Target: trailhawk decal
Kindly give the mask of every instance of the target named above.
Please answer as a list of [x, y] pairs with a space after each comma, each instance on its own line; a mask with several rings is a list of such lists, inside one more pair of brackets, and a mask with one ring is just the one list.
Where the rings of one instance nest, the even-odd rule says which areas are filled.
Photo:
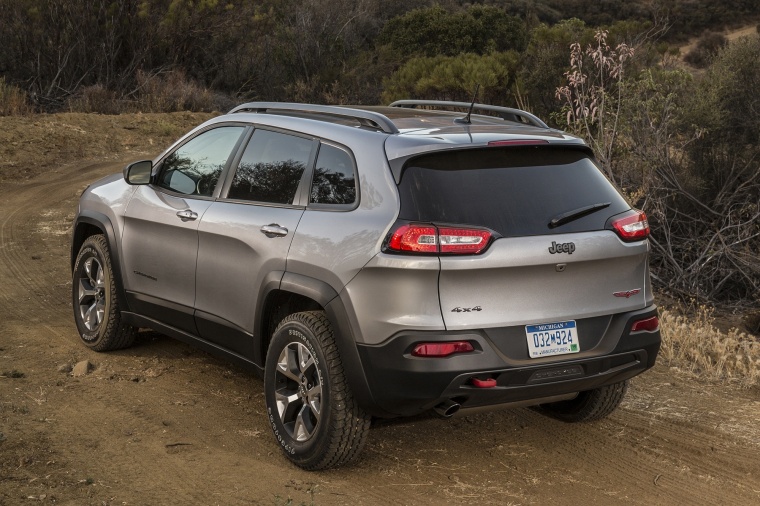
[[634, 289], [625, 291], [614, 292], [612, 296], [624, 298], [629, 298], [634, 295], [640, 293], [641, 289], [637, 288], [638, 289]]

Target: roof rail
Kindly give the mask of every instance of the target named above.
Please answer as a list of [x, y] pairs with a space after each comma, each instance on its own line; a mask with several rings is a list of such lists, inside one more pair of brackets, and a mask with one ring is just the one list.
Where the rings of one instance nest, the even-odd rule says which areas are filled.
[[319, 116], [319, 115], [353, 119], [357, 121], [361, 126], [381, 131], [388, 134], [396, 134], [400, 131], [389, 118], [379, 113], [338, 106], [332, 106], [308, 104], [271, 102], [250, 102], [235, 107], [229, 113], [245, 112], [268, 113], [288, 112]]
[[[522, 123], [526, 122], [534, 126], [542, 128], [550, 128], [540, 119], [532, 114], [522, 110], [504, 107], [476, 103], [473, 107], [474, 110], [478, 110], [494, 112], [498, 113], [498, 116], [504, 120]], [[469, 109], [472, 104], [463, 102], [427, 100], [399, 100], [389, 104], [392, 107], [415, 108], [419, 106], [425, 106], [441, 108], [460, 108]]]

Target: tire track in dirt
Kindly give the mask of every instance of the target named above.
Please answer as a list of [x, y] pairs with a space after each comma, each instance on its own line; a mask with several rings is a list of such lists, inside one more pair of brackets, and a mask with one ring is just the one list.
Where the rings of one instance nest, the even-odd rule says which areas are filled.
[[[0, 194], [0, 214], [3, 218], [0, 224], [0, 259], [4, 267], [0, 272], [0, 300], [5, 300], [4, 309], [13, 313], [22, 321], [30, 317], [30, 309], [21, 304], [14, 304], [14, 299], [25, 297], [35, 302], [34, 307], [38, 315], [37, 320], [56, 321], [63, 317], [65, 312], [61, 305], [52, 302], [52, 298], [47, 298], [42, 294], [51, 294], [51, 284], [59, 284], [60, 280], [49, 279], [42, 268], [47, 262], [40, 262], [42, 255], [56, 255], [56, 261], [65, 261], [59, 257], [60, 251], [48, 250], [33, 252], [26, 251], [19, 246], [21, 240], [37, 233], [35, 226], [41, 209], [53, 208], [61, 212], [60, 203], [69, 200], [75, 196], [76, 189], [84, 185], [105, 169], [110, 172], [116, 164], [95, 163], [82, 167], [72, 166], [57, 173], [47, 174], [26, 185], [7, 185]], [[60, 333], [51, 328], [54, 333]]]

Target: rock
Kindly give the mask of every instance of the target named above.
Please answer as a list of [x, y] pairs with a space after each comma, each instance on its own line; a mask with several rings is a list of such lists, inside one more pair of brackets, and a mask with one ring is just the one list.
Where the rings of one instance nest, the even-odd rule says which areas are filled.
[[90, 372], [91, 365], [87, 359], [78, 363], [73, 367], [72, 372], [73, 377], [80, 377], [88, 374], [89, 370]]
[[72, 365], [68, 363], [64, 363], [66, 364], [62, 364], [57, 367], [57, 371], [61, 373], [70, 373], [72, 370]]

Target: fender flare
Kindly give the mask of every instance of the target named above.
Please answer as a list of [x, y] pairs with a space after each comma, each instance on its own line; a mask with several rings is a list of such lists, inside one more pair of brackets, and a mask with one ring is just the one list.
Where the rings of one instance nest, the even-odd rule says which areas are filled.
[[119, 252], [118, 244], [113, 225], [109, 217], [101, 213], [90, 210], [82, 210], [75, 219], [73, 227], [73, 232], [71, 244], [71, 270], [73, 274], [74, 267], [79, 250], [86, 237], [79, 224], [85, 224], [93, 226], [100, 230], [105, 236], [108, 244], [114, 278], [117, 284], [117, 296], [120, 308], [124, 311], [129, 311], [129, 308], [126, 296], [126, 288], [123, 282], [124, 277]]
[[[355, 340], [357, 330], [351, 327], [348, 311], [335, 289], [324, 281], [291, 272], [284, 272], [278, 285], [271, 282], [265, 283], [259, 301], [256, 319], [256, 329], [260, 329], [263, 316], [264, 303], [269, 293], [273, 290], [293, 293], [313, 300], [323, 308], [333, 328], [333, 332], [343, 366], [344, 373], [355, 399], [364, 410], [374, 415], [387, 416], [385, 412], [379, 411], [371, 392]], [[259, 363], [263, 364], [265, 356], [257, 357]]]

